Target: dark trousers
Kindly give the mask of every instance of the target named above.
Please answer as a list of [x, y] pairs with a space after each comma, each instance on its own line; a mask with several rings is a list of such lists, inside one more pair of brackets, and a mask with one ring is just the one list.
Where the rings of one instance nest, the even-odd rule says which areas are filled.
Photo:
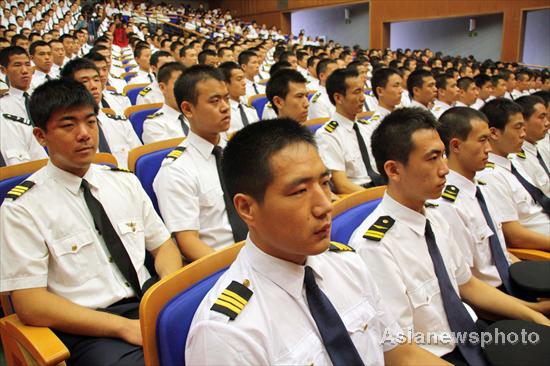
[[[123, 365], [134, 366], [144, 365], [144, 359], [142, 347], [129, 344], [120, 339], [112, 338], [101, 338], [82, 336], [70, 334], [54, 330], [55, 333], [66, 346], [69, 349], [70, 357], [67, 361], [67, 365], [90, 366], [96, 366]], [[139, 319], [139, 299], [123, 300], [106, 308], [97, 310], [114, 314], [131, 319]]]

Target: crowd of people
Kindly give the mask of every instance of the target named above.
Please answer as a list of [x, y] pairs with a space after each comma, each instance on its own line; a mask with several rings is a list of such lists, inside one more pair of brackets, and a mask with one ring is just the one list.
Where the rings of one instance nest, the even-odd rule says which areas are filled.
[[[0, 0], [0, 167], [48, 158], [48, 164], [11, 190], [0, 208], [0, 291], [9, 292], [17, 314], [25, 324], [51, 327], [71, 352], [69, 365], [143, 364], [138, 313], [140, 298], [152, 284], [186, 264], [245, 239], [240, 255], [205, 297], [193, 320], [185, 348], [187, 364], [447, 364], [487, 364], [487, 356], [478, 344], [453, 341], [432, 344], [395, 341], [408, 330], [439, 335], [480, 331], [499, 318], [523, 320], [522, 329], [537, 329], [548, 342], [550, 303], [550, 284], [538, 292], [518, 284], [509, 270], [522, 262], [507, 251], [508, 247], [550, 251], [550, 70], [531, 69], [515, 63], [447, 55], [429, 50], [361, 49], [305, 35], [285, 35], [277, 28], [233, 18], [228, 10], [108, 2], [82, 8], [79, 1]], [[354, 232], [347, 243], [330, 242], [333, 200], [377, 186], [388, 186], [380, 204]], [[165, 157], [153, 183], [159, 212], [128, 167], [128, 153], [136, 147], [175, 138], [185, 139]], [[135, 129], [124, 114], [133, 104], [124, 92], [132, 85], [142, 85], [135, 105], [163, 105], [144, 120], [142, 132]], [[92, 164], [97, 151], [115, 156], [117, 168]], [[515, 273], [546, 276], [538, 267], [521, 266]], [[268, 100], [260, 114], [249, 102], [264, 95]], [[539, 353], [512, 349], [530, 361]]]

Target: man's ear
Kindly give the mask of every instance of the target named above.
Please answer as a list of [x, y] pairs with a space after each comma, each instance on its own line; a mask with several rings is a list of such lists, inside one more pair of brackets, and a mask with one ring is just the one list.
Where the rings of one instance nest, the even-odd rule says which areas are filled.
[[33, 130], [33, 134], [36, 139], [41, 146], [46, 147], [45, 131], [42, 128], [38, 127], [34, 127]]
[[190, 118], [193, 116], [193, 110], [192, 105], [190, 102], [186, 101], [182, 101], [180, 108], [185, 117], [189, 119]]
[[336, 105], [341, 104], [344, 98], [344, 96], [339, 93], [334, 93], [333, 96], [335, 104]]
[[398, 182], [400, 181], [400, 175], [402, 172], [402, 164], [394, 160], [389, 160], [384, 163], [384, 170], [387, 176], [389, 181]]
[[449, 142], [449, 151], [453, 153], [459, 153], [462, 141], [461, 141], [457, 138], [452, 138]]
[[501, 132], [498, 128], [494, 127], [490, 127], [490, 131], [491, 133], [490, 138], [492, 141], [496, 141], [500, 138]]
[[274, 96], [273, 99], [273, 103], [277, 108], [279, 112], [284, 105], [284, 99], [278, 96]]
[[237, 212], [244, 222], [249, 226], [254, 223], [257, 204], [256, 200], [250, 196], [242, 193], [237, 193], [233, 198], [233, 202]]

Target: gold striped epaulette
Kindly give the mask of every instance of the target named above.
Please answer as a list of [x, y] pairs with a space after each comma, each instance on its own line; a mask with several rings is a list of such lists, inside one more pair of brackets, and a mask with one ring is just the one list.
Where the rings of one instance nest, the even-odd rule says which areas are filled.
[[311, 100], [311, 103], [315, 103], [319, 98], [321, 94], [321, 92], [316, 92], [318, 93], [315, 93]]
[[431, 202], [425, 202], [424, 206], [427, 208], [435, 208], [439, 206], [439, 204]]
[[478, 185], [487, 185], [487, 182], [479, 179], [475, 180], [477, 181]]
[[146, 87], [140, 91], [139, 94], [139, 95], [144, 96], [149, 93], [152, 89], [151, 87]]
[[123, 168], [115, 167], [109, 166], [111, 167], [108, 167], [110, 171], [120, 172], [131, 173], [131, 171], [127, 169]]
[[7, 193], [5, 197], [14, 200], [18, 199], [21, 196], [25, 193], [31, 188], [35, 185], [35, 183], [31, 181], [27, 180], [14, 187]]
[[164, 114], [162, 113], [164, 112], [157, 112], [153, 114], [147, 116], [146, 119], [150, 119], [158, 117]]
[[[215, 311], [228, 316], [230, 320], [234, 320], [237, 317], [247, 304], [253, 293], [248, 287], [233, 280], [226, 289], [221, 293], [209, 310]], [[244, 284], [250, 284], [246, 279]]]
[[363, 238], [375, 241], [379, 241], [383, 238], [386, 233], [393, 225], [395, 221], [392, 217], [388, 216], [382, 216], [377, 219], [377, 221], [364, 233]]
[[526, 159], [525, 151], [522, 149], [521, 148], [520, 152], [519, 152], [515, 155], [522, 159]]
[[116, 115], [107, 113], [106, 116], [114, 120], [126, 121], [128, 119], [124, 116], [120, 115]]
[[332, 133], [338, 126], [339, 125], [338, 122], [333, 120], [334, 121], [331, 121], [327, 124], [326, 124], [324, 128], [327, 132]]
[[489, 168], [494, 169], [495, 168], [495, 164], [492, 162], [487, 162], [485, 165], [486, 168]]
[[364, 125], [368, 125], [370, 123], [369, 120], [365, 119], [360, 119], [356, 121], [358, 122], [357, 123], [363, 124]]
[[332, 241], [330, 242], [329, 251], [338, 252], [344, 252], [348, 251], [355, 252], [355, 251], [352, 247], [345, 244], [340, 243]]
[[459, 192], [459, 190], [456, 186], [452, 185], [447, 185], [444, 190], [441, 197], [451, 202], [455, 202], [456, 199]]
[[172, 159], [175, 160], [179, 158], [183, 153], [185, 151], [186, 147], [182, 146], [177, 146], [179, 147], [174, 148], [171, 152], [167, 154], [166, 158]]

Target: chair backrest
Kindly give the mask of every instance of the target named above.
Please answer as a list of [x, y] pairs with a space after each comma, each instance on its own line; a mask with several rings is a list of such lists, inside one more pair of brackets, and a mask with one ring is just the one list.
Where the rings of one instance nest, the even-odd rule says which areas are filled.
[[219, 250], [188, 265], [163, 279], [149, 289], [141, 300], [140, 307], [140, 320], [142, 332], [145, 364], [150, 366], [167, 365], [183, 365], [184, 361], [185, 344], [189, 327], [197, 307], [218, 278], [236, 258], [245, 242], [240, 242], [229, 247]]
[[121, 77], [128, 83], [131, 79], [137, 75], [137, 72], [126, 72], [122, 74], [121, 73]]
[[347, 244], [353, 232], [372, 212], [379, 204], [387, 186], [381, 186], [354, 193], [339, 200], [334, 203], [333, 218], [331, 234], [331, 240]]
[[309, 128], [311, 132], [315, 133], [317, 129], [319, 129], [322, 125], [330, 120], [330, 118], [322, 117], [318, 118], [316, 118], [308, 120], [303, 123], [303, 125], [308, 127]]
[[268, 101], [268, 100], [265, 94], [259, 94], [257, 95], [251, 96], [248, 101], [251, 106], [255, 108], [260, 118], [263, 114], [263, 111]]
[[[161, 102], [159, 107], [142, 108], [136, 111], [129, 115], [129, 119], [136, 134], [140, 139], [143, 143], [142, 137], [143, 133], [143, 125], [145, 120], [149, 115], [153, 114], [157, 111], [162, 107]], [[147, 106], [151, 106], [153, 104], [147, 104]], [[137, 105], [132, 107], [138, 107]]]
[[138, 93], [150, 84], [144, 83], [139, 83], [137, 84], [130, 84], [126, 85], [123, 89], [123, 94], [127, 96], [129, 99], [132, 105], [136, 105]]
[[174, 139], [166, 140], [140, 146], [131, 150], [128, 156], [128, 164], [129, 170], [133, 171], [140, 181], [145, 191], [150, 198], [157, 213], [159, 212], [157, 199], [153, 189], [153, 182], [160, 168], [162, 161], [171, 150], [182, 142], [184, 138], [176, 138]]

